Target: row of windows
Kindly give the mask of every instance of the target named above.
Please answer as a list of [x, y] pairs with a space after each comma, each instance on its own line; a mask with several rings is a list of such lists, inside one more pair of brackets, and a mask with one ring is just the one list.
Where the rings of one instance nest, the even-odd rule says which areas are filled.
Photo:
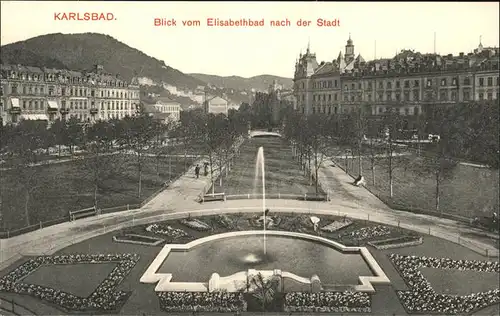
[[[126, 102], [117, 102], [112, 101], [108, 102], [102, 102], [101, 105], [101, 109], [112, 110], [126, 110], [130, 108], [130, 103]], [[69, 108], [72, 109], [85, 109], [83, 110], [89, 109], [89, 105], [88, 101], [70, 101], [69, 104]], [[62, 108], [66, 108], [66, 104], [67, 104], [65, 100], [61, 100], [61, 106]], [[95, 102], [93, 101], [91, 102], [90, 103], [90, 109], [95, 108]]]
[[[10, 72], [8, 75], [9, 78], [14, 79], [33, 81], [45, 81], [52, 82], [59, 81], [65, 83], [75, 83], [73, 84], [82, 83], [94, 83], [94, 79], [89, 79], [85, 77], [72, 77], [64, 76], [53, 74], [27, 74], [23, 73], [19, 74], [16, 72]], [[120, 81], [111, 80], [103, 81], [105, 86], [114, 87], [126, 87], [127, 83]]]
[[[345, 114], [346, 113], [351, 112], [355, 109], [351, 108], [343, 108], [341, 112], [338, 107], [327, 106], [323, 106], [321, 107], [312, 107], [312, 113], [334, 114], [338, 114], [340, 112]], [[418, 107], [416, 107], [410, 108], [406, 107], [404, 108], [400, 108], [399, 110], [400, 114], [409, 115], [419, 115], [420, 111]], [[389, 110], [391, 108], [387, 107], [377, 107], [378, 113], [381, 114]], [[302, 110], [303, 114], [305, 112], [305, 108], [303, 107], [302, 106]]]
[[[96, 90], [92, 89], [92, 90], [84, 88], [78, 88], [74, 87], [66, 89], [65, 87], [61, 87], [61, 96], [66, 96], [89, 97], [87, 96], [96, 97]], [[133, 92], [128, 93], [128, 92], [119, 91], [111, 90], [100, 90], [100, 97], [107, 97], [125, 99], [129, 97], [138, 98], [138, 94]], [[22, 93], [25, 95], [30, 94], [39, 95], [43, 95], [45, 92], [44, 87], [42, 86], [22, 85]], [[48, 86], [48, 95], [53, 96], [57, 95], [57, 91], [55, 86]], [[18, 94], [20, 87], [16, 84], [11, 84], [11, 94]], [[1, 87], [0, 92], [0, 96], [3, 96], [3, 87]]]
[[[338, 80], [329, 80], [325, 81], [313, 82], [313, 89], [317, 89], [338, 88]], [[404, 88], [416, 87], [420, 87], [420, 79], [412, 80], [402, 80], [404, 81], [396, 80], [394, 86], [396, 89], [401, 88], [402, 84]], [[459, 82], [459, 77], [455, 77], [453, 77], [450, 82], [449, 78], [441, 78], [439, 82], [440, 82], [440, 86], [458, 86]], [[487, 86], [492, 87], [494, 82], [494, 77], [480, 77], [478, 83], [479, 86]], [[378, 81], [378, 89], [393, 89], [393, 82], [391, 81]], [[357, 83], [345, 84], [344, 87], [345, 90], [363, 89], [363, 84], [361, 82]], [[434, 86], [435, 82], [434, 79], [430, 78], [426, 80], [426, 86], [429, 87]], [[471, 85], [471, 78], [466, 76], [463, 80], [463, 85], [467, 86]], [[367, 84], [367, 89], [373, 89], [375, 82], [369, 81]], [[496, 86], [499, 86], [499, 78], [497, 75], [496, 80]], [[305, 84], [302, 82], [302, 89], [305, 89]]]

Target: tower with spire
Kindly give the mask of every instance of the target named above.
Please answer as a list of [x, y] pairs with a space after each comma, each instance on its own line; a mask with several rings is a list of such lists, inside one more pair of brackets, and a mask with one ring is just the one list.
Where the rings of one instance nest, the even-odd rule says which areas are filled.
[[354, 46], [353, 42], [351, 38], [351, 34], [349, 32], [349, 40], [348, 38], [347, 43], [345, 46], [345, 55], [344, 53], [345, 62], [348, 64], [355, 58], [354, 53]]

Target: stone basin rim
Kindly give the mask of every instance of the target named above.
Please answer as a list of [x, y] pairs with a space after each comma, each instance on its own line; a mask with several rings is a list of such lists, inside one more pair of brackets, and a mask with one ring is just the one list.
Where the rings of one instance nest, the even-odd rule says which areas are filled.
[[366, 263], [374, 275], [372, 276], [359, 276], [360, 284], [355, 286], [355, 291], [366, 292], [376, 292], [372, 284], [389, 284], [390, 281], [378, 263], [366, 247], [348, 247], [340, 243], [318, 236], [295, 232], [269, 230], [264, 232], [263, 230], [249, 230], [243, 231], [229, 232], [207, 236], [192, 241], [186, 244], [166, 244], [154, 259], [140, 279], [140, 283], [158, 283], [154, 291], [162, 291], [170, 286], [175, 284], [181, 288], [183, 288], [187, 291], [193, 291], [206, 290], [204, 283], [190, 282], [170, 282], [173, 276], [171, 273], [157, 273], [160, 267], [167, 258], [171, 251], [187, 251], [193, 248], [212, 241], [234, 237], [254, 235], [264, 235], [290, 237], [319, 242], [336, 250], [342, 253], [359, 253]]

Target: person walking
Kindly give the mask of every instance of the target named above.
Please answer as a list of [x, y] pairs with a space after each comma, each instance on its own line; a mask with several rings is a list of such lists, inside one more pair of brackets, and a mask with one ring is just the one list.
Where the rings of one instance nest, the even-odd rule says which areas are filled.
[[195, 172], [196, 178], [199, 178], [200, 168], [198, 164], [197, 164], [195, 168]]

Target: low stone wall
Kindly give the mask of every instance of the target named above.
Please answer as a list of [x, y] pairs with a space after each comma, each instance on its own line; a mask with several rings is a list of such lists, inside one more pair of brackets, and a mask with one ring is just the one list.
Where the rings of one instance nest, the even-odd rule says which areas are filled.
[[[135, 244], [145, 245], [152, 246], [156, 246], [160, 244], [165, 241], [164, 239], [153, 237], [134, 234], [127, 234], [120, 236], [121, 235], [115, 236], [113, 236], [113, 241], [117, 242]], [[133, 237], [136, 237], [140, 239], [147, 239], [151, 240], [151, 242], [143, 241], [133, 240]], [[132, 237], [132, 239], [127, 239], [127, 237]]]

